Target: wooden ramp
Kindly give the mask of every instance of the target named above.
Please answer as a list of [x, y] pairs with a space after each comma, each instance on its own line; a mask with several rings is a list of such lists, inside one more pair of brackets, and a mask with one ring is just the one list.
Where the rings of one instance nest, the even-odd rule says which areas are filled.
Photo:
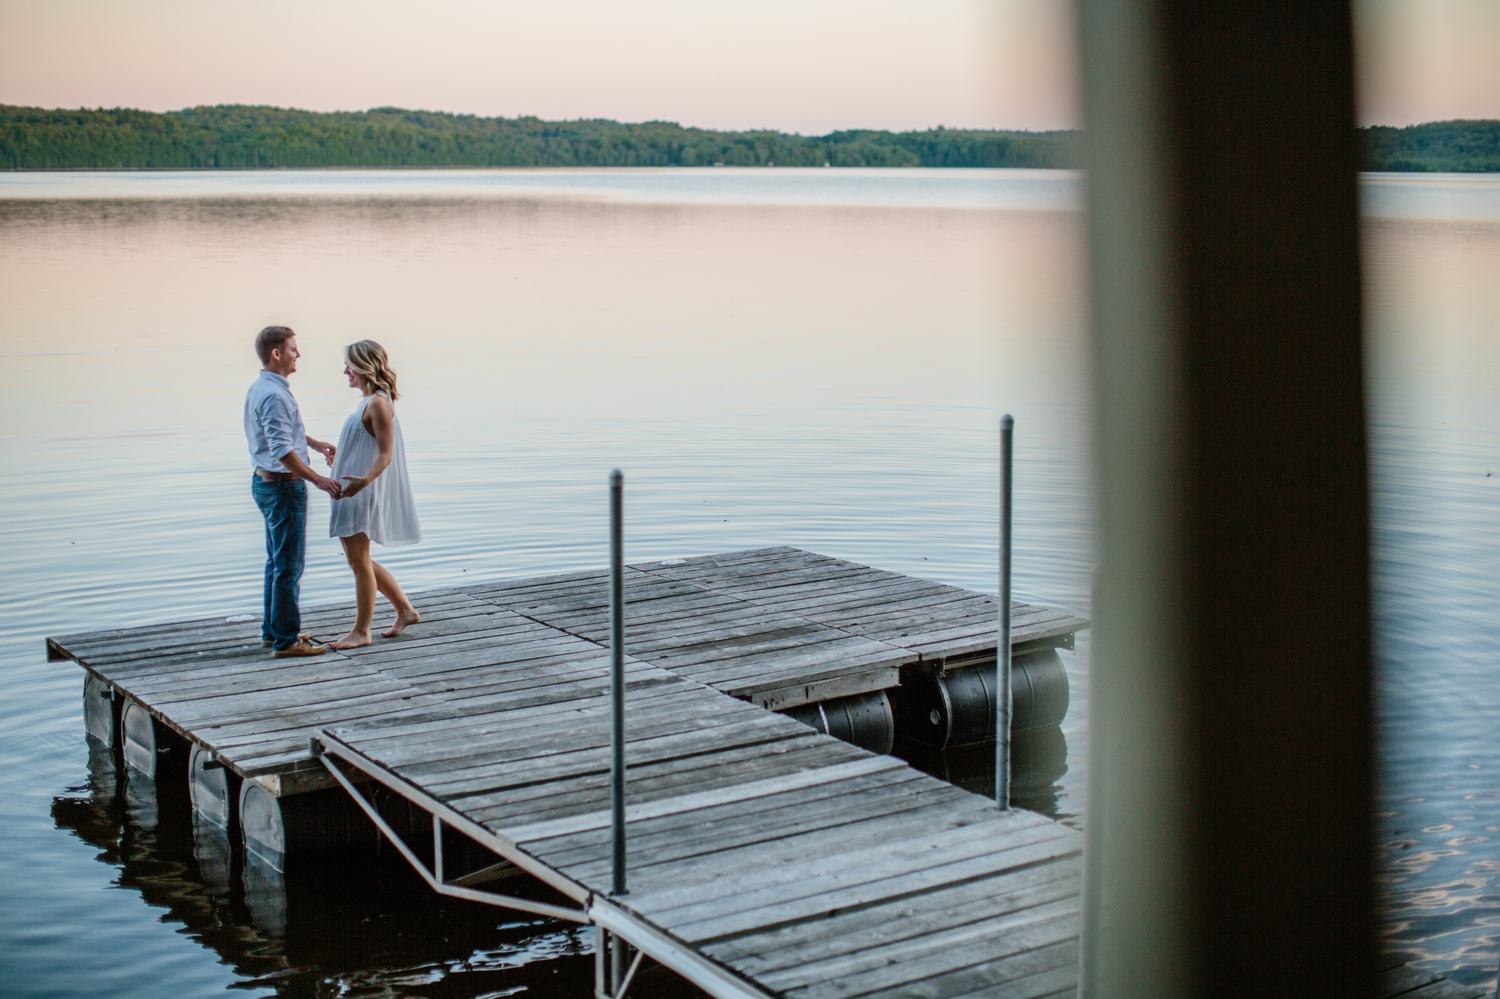
[[[1080, 834], [1031, 812], [999, 812], [991, 802], [769, 711], [895, 686], [903, 666], [943, 666], [995, 654], [995, 598], [789, 548], [635, 565], [626, 571], [629, 894], [610, 897], [607, 582], [599, 571], [415, 594], [425, 620], [398, 639], [315, 659], [273, 660], [258, 644], [258, 621], [218, 620], [48, 639], [49, 655], [84, 665], [96, 692], [125, 700], [216, 757], [216, 764], [278, 796], [341, 784], [437, 891], [597, 924], [717, 996], [1045, 996], [1071, 994], [1076, 984]], [[1087, 622], [1063, 613], [1017, 604], [1015, 648], [1062, 646]], [[494, 880], [519, 868], [551, 888], [550, 900], [499, 894]], [[352, 608], [310, 611], [303, 625], [320, 637], [343, 630]], [[398, 822], [380, 796], [402, 801], [406, 822]]]
[[434, 819], [433, 834], [408, 837], [386, 830], [435, 889], [476, 899], [471, 871], [447, 869], [441, 857], [452, 849], [450, 829], [543, 881], [579, 905], [574, 918], [599, 924], [716, 996], [1071, 996], [1076, 987], [1081, 834], [1031, 812], [999, 812], [992, 802], [920, 773], [894, 758], [872, 754], [658, 668], [631, 662], [627, 672], [627, 896], [610, 897], [609, 702], [603, 665], [540, 698], [523, 691], [483, 705], [454, 701], [399, 717], [328, 729], [322, 735], [324, 758], [378, 822], [380, 811], [355, 780], [370, 777]]

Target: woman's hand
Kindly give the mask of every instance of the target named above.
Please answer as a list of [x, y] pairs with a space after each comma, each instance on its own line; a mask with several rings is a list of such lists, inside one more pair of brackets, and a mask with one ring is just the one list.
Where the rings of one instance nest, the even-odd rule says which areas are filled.
[[353, 476], [345, 478], [341, 492], [341, 498], [348, 498], [355, 495], [369, 485], [374, 476]]
[[309, 437], [306, 438], [308, 447], [324, 456], [329, 467], [333, 465], [336, 453], [336, 446], [330, 443], [319, 441]]

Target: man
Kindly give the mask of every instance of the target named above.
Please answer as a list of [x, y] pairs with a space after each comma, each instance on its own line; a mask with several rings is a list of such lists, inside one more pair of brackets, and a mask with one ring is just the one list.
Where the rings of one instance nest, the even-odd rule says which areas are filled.
[[308, 447], [320, 452], [331, 466], [336, 447], [307, 436], [296, 401], [289, 390], [288, 376], [296, 371], [298, 355], [294, 330], [284, 326], [268, 326], [256, 336], [255, 348], [264, 368], [247, 393], [244, 411], [244, 426], [254, 467], [251, 492], [265, 520], [267, 556], [265, 571], [262, 645], [270, 647], [275, 657], [310, 656], [324, 653], [328, 649], [300, 632], [299, 594], [306, 546], [307, 481], [334, 497], [340, 496], [340, 484], [315, 472], [308, 464]]

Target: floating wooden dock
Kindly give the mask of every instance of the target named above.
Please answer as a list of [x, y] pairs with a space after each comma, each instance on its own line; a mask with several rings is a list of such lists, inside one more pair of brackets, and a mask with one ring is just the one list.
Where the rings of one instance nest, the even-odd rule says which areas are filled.
[[[274, 660], [259, 646], [258, 621], [208, 621], [47, 639], [50, 658], [75, 660], [87, 670], [86, 707], [97, 735], [130, 730], [125, 753], [193, 755], [182, 771], [198, 794], [216, 780], [240, 784], [238, 795], [225, 794], [225, 824], [237, 799], [248, 846], [274, 858], [299, 828], [321, 828], [296, 812], [297, 803], [325, 800], [335, 782], [438, 892], [597, 925], [716, 996], [1062, 996], [1076, 989], [1081, 836], [1035, 813], [1008, 811], [887, 757], [849, 745], [775, 711], [897, 688], [904, 670], [952, 670], [995, 658], [996, 598], [785, 547], [627, 567], [628, 895], [610, 896], [609, 727], [606, 573], [578, 573], [418, 594], [424, 621], [395, 640], [311, 659]], [[1069, 614], [1017, 604], [1012, 648], [1022, 652], [1066, 645], [1086, 622]], [[303, 624], [317, 636], [341, 632], [353, 608], [310, 611]], [[521, 871], [546, 888], [501, 890]]]

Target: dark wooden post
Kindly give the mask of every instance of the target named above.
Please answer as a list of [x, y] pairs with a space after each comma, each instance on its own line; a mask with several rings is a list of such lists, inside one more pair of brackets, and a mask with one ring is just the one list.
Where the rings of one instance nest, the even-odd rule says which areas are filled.
[[1347, 0], [1283, 0], [1221, 4], [1176, 0], [1079, 0], [1087, 141], [1099, 433], [1100, 560], [1092, 673], [1084, 982], [1089, 997], [1367, 996], [1372, 984], [1371, 844], [1372, 746], [1368, 525], [1351, 20]]

